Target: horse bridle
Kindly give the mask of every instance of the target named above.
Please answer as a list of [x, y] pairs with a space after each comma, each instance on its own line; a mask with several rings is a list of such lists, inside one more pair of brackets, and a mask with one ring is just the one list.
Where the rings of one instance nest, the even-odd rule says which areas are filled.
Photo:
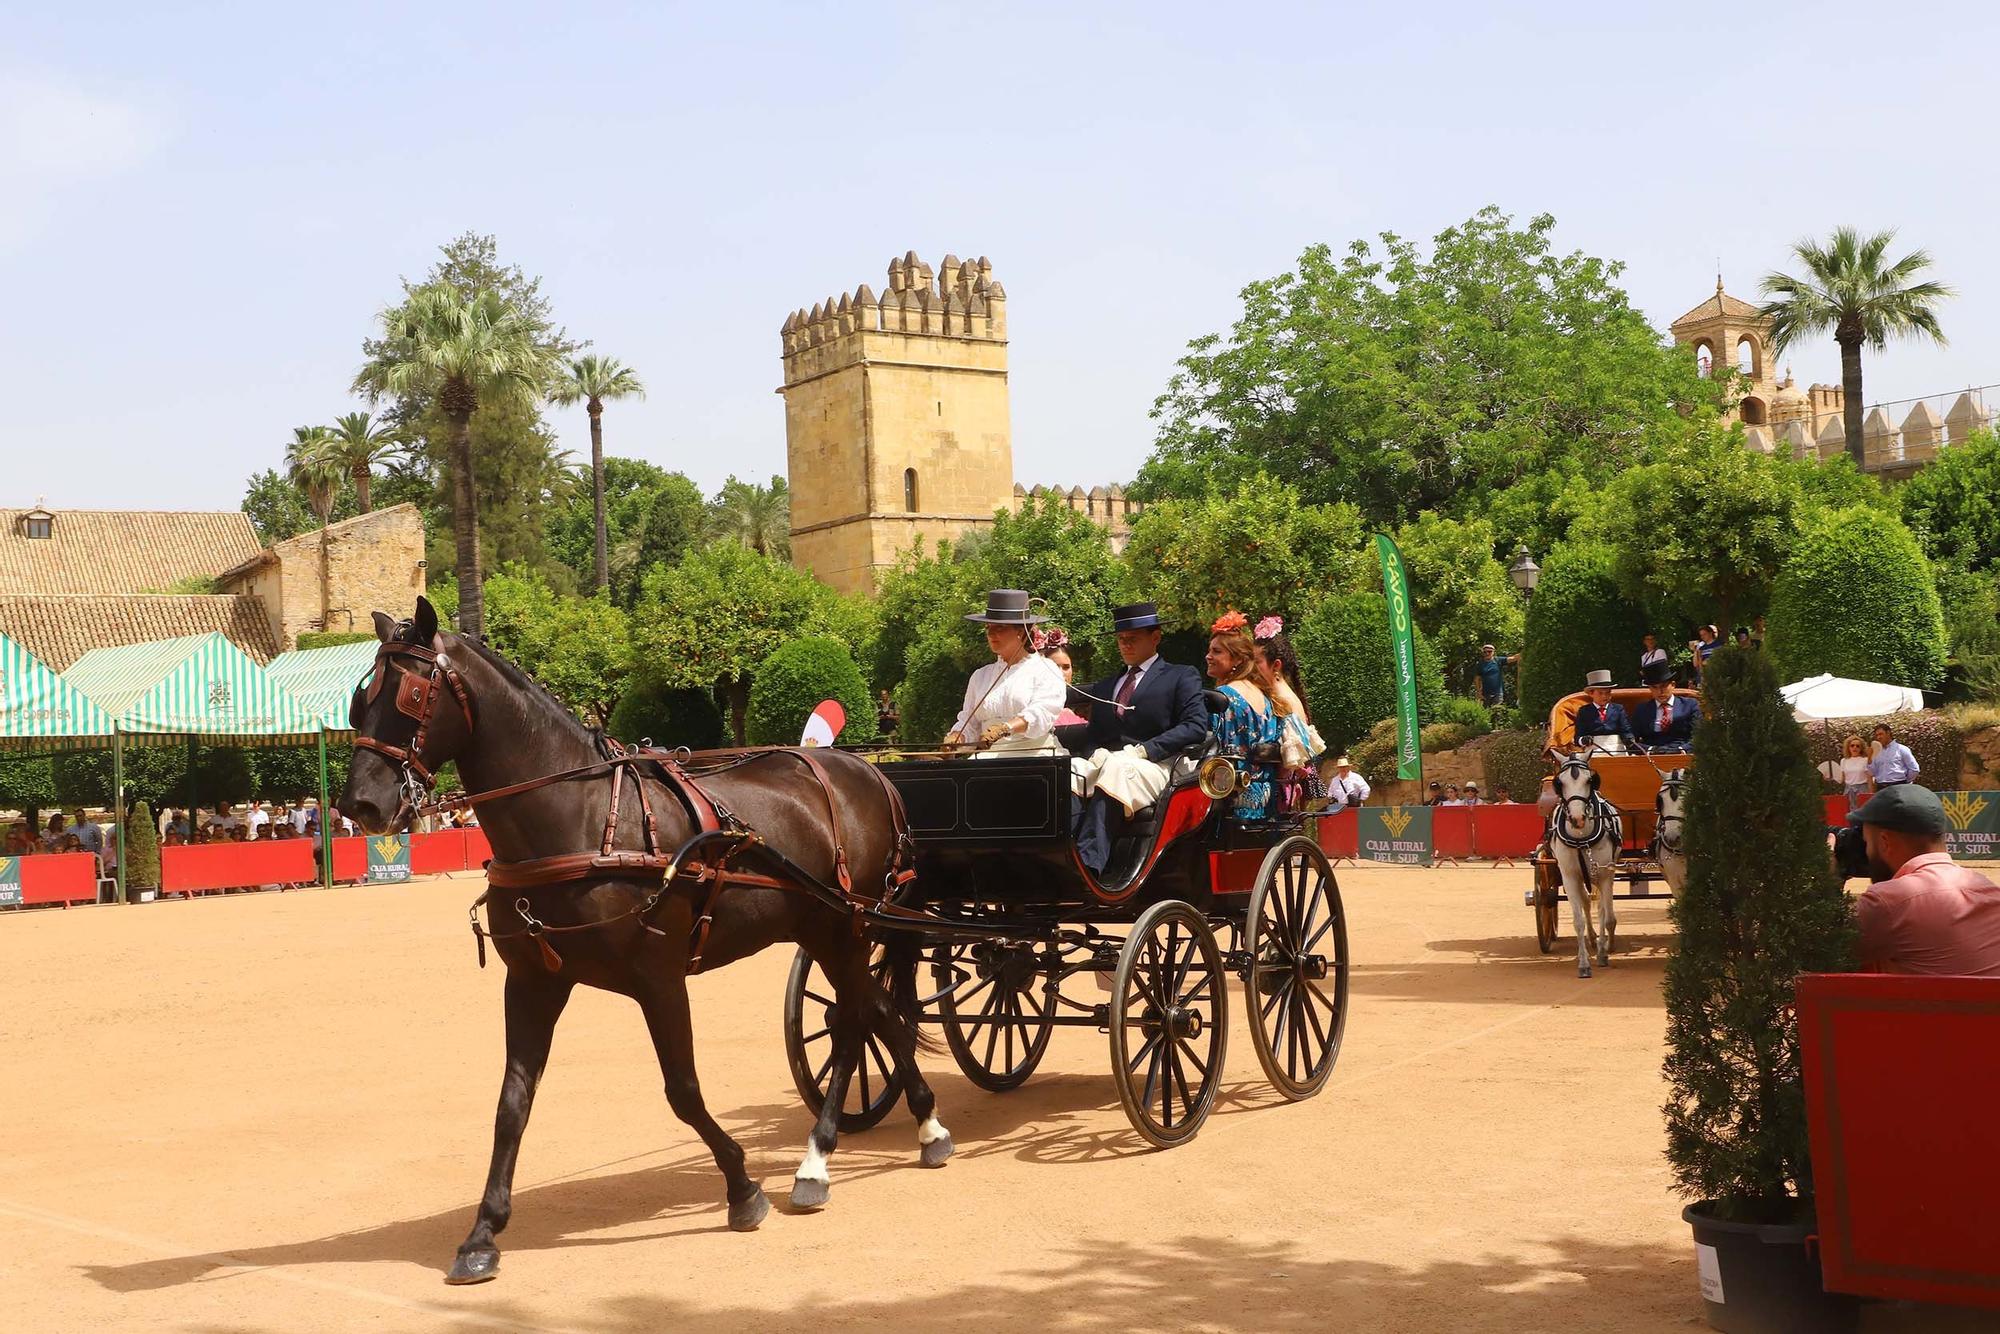
[[[1549, 823], [1555, 837], [1565, 844], [1574, 848], [1588, 848], [1597, 843], [1603, 835], [1607, 810], [1615, 817], [1615, 808], [1595, 790], [1587, 793], [1559, 797], [1557, 808]], [[1588, 820], [1588, 832], [1579, 837], [1568, 832], [1566, 813], [1572, 803], [1577, 803], [1583, 808], [1584, 818]], [[1577, 768], [1586, 773], [1592, 772], [1586, 763], [1567, 762], [1558, 769], [1558, 782], [1561, 769]]]
[[[1671, 789], [1677, 796], [1683, 784], [1678, 777], [1669, 779], [1663, 783], [1659, 794], [1656, 798], [1656, 839], [1660, 850], [1670, 853], [1679, 853], [1684, 815], [1665, 815], [1663, 808], [1664, 795]], [[1674, 831], [1670, 838], [1668, 831], [1668, 824], [1674, 825]]]
[[363, 693], [367, 703], [376, 701], [396, 659], [407, 659], [423, 666], [423, 673], [397, 665], [398, 684], [394, 703], [397, 711], [415, 720], [416, 728], [408, 746], [398, 746], [364, 735], [357, 726], [353, 745], [379, 753], [401, 770], [405, 802], [413, 807], [435, 787], [434, 767], [421, 759], [441, 686], [450, 692], [461, 710], [469, 735], [475, 723], [471, 697], [458, 670], [446, 654], [429, 647], [391, 639], [381, 644]]

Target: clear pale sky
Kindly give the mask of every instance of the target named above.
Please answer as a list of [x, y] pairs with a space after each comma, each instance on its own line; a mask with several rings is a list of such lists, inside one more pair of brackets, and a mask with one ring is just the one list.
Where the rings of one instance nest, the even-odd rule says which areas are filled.
[[[607, 448], [685, 470], [702, 485], [784, 470], [778, 329], [787, 312], [866, 281], [880, 291], [892, 254], [989, 256], [1009, 295], [1016, 475], [1026, 483], [1128, 480], [1150, 447], [1149, 409], [1187, 340], [1229, 326], [1245, 282], [1284, 271], [1303, 246], [1393, 231], [1424, 238], [1493, 202], [1518, 217], [1554, 212], [1560, 245], [1626, 261], [1628, 290], [1660, 327], [1713, 291], [1718, 260], [1731, 292], [1748, 300], [1795, 239], [1843, 224], [1897, 228], [1961, 294], [1942, 312], [1951, 347], [1896, 346], [1867, 360], [1870, 403], [2000, 381], [2000, 258], [1991, 61], [2000, 24], [1991, 5], [1518, 6], [1431, 2], [1349, 13], [1330, 5], [912, 5], [370, 5], [11, 7], [0, 59], [0, 506], [233, 508], [251, 471], [277, 463], [291, 428], [352, 409], [346, 390], [372, 317], [461, 230], [496, 233], [505, 257], [542, 276], [562, 323], [643, 373], [650, 397], [607, 411]], [[1801, 383], [1839, 377], [1831, 341], [1791, 357]], [[551, 412], [564, 445], [588, 456], [583, 413]]]

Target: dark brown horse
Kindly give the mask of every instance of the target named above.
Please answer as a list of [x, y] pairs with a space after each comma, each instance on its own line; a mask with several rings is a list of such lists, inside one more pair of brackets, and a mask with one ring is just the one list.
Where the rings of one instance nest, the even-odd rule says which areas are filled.
[[[658, 845], [670, 854], [697, 833], [695, 815], [652, 765], [607, 763], [615, 748], [504, 659], [472, 638], [440, 631], [434, 609], [421, 597], [410, 621], [373, 617], [383, 647], [352, 705], [357, 747], [338, 809], [373, 835], [407, 828], [438, 767], [454, 760], [499, 866], [600, 850], [616, 784], [621, 808], [612, 847], [644, 856], [643, 807], [658, 818]], [[763, 1191], [746, 1171], [743, 1149], [707, 1113], [697, 1082], [686, 985], [697, 918], [710, 899], [703, 885], [678, 878], [647, 914], [636, 912], [662, 885], [659, 869], [489, 891], [488, 929], [507, 970], [505, 989], [506, 1060], [487, 1184], [471, 1232], [458, 1250], [448, 1282], [475, 1283], [495, 1276], [518, 1150], [557, 1022], [575, 985], [594, 986], [634, 998], [643, 1011], [662, 1071], [669, 1105], [706, 1142], [727, 1182], [729, 1226], [754, 1230], [770, 1210]], [[889, 1049], [917, 1121], [921, 1162], [940, 1166], [951, 1153], [950, 1137], [935, 1115], [935, 1098], [915, 1066], [915, 945], [889, 940], [894, 996], [870, 974], [871, 942], [855, 930], [852, 913], [802, 889], [732, 884], [713, 899], [713, 922], [700, 947], [700, 967], [716, 968], [781, 942], [797, 942], [816, 960], [837, 991], [835, 1053], [825, 1100], [794, 1183], [793, 1205], [816, 1209], [828, 1200], [827, 1157], [834, 1147], [846, 1082], [871, 1032]], [[898, 866], [894, 795], [865, 761], [844, 753], [770, 751], [700, 780], [700, 786], [770, 849], [827, 886], [839, 878], [839, 850], [856, 891], [877, 898]], [[575, 770], [586, 774], [537, 786], [533, 781]], [[767, 856], [765, 872], [784, 879], [781, 862]], [[478, 795], [518, 786], [526, 789], [488, 800]], [[524, 934], [534, 922], [552, 929], [545, 935]]]

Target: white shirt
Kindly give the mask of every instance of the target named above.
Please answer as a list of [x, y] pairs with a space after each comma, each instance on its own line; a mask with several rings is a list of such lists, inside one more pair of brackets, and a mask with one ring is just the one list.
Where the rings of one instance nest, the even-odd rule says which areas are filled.
[[[1136, 692], [1144, 677], [1151, 667], [1160, 661], [1159, 656], [1155, 654], [1136, 666], [1128, 668], [1126, 673], [1120, 675], [1114, 683], [1112, 696], [1114, 700], [1122, 693], [1126, 693], [1128, 698]], [[1129, 693], [1125, 691], [1126, 677], [1131, 676], [1131, 689]]]
[[1845, 756], [1839, 761], [1842, 784], [1848, 786], [1859, 786], [1867, 783], [1871, 777], [1869, 759], [1861, 756]]
[[295, 829], [298, 833], [303, 834], [311, 818], [311, 812], [304, 805], [293, 810], [291, 819]]
[[1642, 669], [1654, 663], [1664, 663], [1668, 661], [1668, 656], [1664, 649], [1657, 647], [1643, 652], [1639, 661]]
[[1350, 769], [1344, 777], [1337, 771], [1326, 780], [1330, 803], [1327, 809], [1331, 813], [1337, 813], [1358, 801], [1365, 801], [1371, 794], [1371, 787], [1358, 771]]
[[260, 807], [252, 807], [247, 816], [247, 823], [249, 827], [249, 837], [254, 840], [258, 835], [257, 831], [267, 826], [270, 822], [270, 815]]
[[1018, 716], [1026, 722], [1025, 738], [1038, 739], [1049, 736], [1065, 701], [1066, 689], [1059, 666], [1041, 654], [1030, 654], [1017, 663], [1007, 664], [997, 660], [974, 671], [968, 683], [961, 712], [951, 728], [967, 741], [974, 741], [987, 726], [996, 722], [1007, 723]]

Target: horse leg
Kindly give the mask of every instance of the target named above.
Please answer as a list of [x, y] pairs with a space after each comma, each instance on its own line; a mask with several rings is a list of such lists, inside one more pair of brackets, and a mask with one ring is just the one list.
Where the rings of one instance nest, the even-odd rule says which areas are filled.
[[674, 970], [651, 976], [647, 987], [638, 997], [661, 1066], [667, 1099], [675, 1115], [693, 1129], [708, 1147], [727, 1182], [728, 1226], [735, 1231], [755, 1231], [769, 1212], [770, 1205], [762, 1190], [746, 1171], [743, 1148], [709, 1115], [702, 1098], [694, 1064], [693, 1040], [685, 977]]
[[507, 1226], [511, 1213], [511, 1187], [521, 1142], [538, 1083], [546, 1064], [556, 1024], [572, 991], [572, 983], [510, 968], [504, 986], [506, 1065], [495, 1121], [493, 1149], [486, 1186], [472, 1231], [459, 1248], [446, 1281], [454, 1285], [487, 1281], [497, 1275], [499, 1252], [492, 1239]]
[[942, 1167], [955, 1151], [948, 1129], [936, 1116], [936, 1096], [916, 1064], [916, 1050], [922, 1044], [917, 1023], [921, 1006], [916, 979], [921, 947], [913, 936], [895, 936], [884, 946], [891, 963], [888, 987], [870, 986], [870, 1030], [888, 1048], [895, 1072], [900, 1076], [908, 1108], [917, 1122], [921, 1164], [926, 1167]]
[[[866, 1033], [865, 993], [857, 990], [848, 976], [838, 975], [822, 961], [823, 970], [838, 978], [835, 984], [835, 1026], [824, 1100], [809, 1137], [806, 1153], [796, 1173], [789, 1203], [797, 1210], [817, 1210], [829, 1202], [830, 1186], [827, 1163], [837, 1144], [839, 1118], [848, 1084], [858, 1062], [865, 1059], [862, 1049]], [[863, 968], [863, 982], [870, 991], [875, 989]]]
[[1577, 961], [1579, 978], [1591, 978], [1591, 932], [1589, 902], [1590, 888], [1588, 870], [1581, 851], [1565, 847], [1559, 854], [1558, 861], [1565, 890], [1572, 904], [1573, 925], [1578, 951]]
[[1617, 873], [1617, 848], [1613, 846], [1606, 849], [1607, 861], [1598, 873], [1599, 917], [1602, 930], [1599, 939], [1599, 964], [1607, 965], [1615, 942], [1616, 920], [1614, 901]]

